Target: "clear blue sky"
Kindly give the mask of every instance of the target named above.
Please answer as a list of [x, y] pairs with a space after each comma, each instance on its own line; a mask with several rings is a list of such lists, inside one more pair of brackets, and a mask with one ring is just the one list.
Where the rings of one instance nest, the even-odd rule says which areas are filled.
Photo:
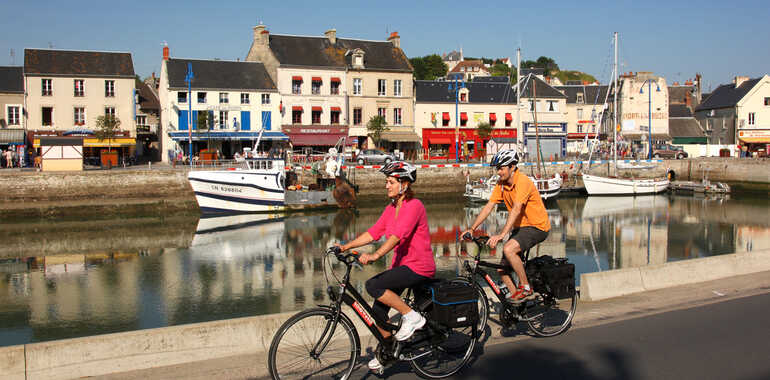
[[735, 75], [760, 76], [770, 72], [770, 13], [767, 1], [738, 1], [733, 4], [723, 1], [603, 1], [599, 2], [557, 1], [542, 3], [487, 0], [483, 1], [384, 1], [350, 0], [332, 1], [329, 7], [317, 1], [262, 0], [236, 1], [68, 1], [4, 0], [0, 6], [4, 16], [0, 28], [0, 65], [11, 65], [10, 49], [15, 50], [15, 65], [23, 65], [23, 48], [47, 48], [52, 45], [55, 49], [123, 51], [132, 53], [136, 73], [143, 77], [160, 70], [161, 43], [166, 40], [174, 57], [229, 60], [244, 59], [251, 42], [253, 26], [262, 21], [272, 33], [320, 36], [329, 28], [336, 28], [339, 37], [384, 40], [388, 31], [399, 31], [403, 48], [408, 57], [447, 52], [462, 47], [466, 56], [515, 57], [515, 49], [521, 45], [523, 59], [535, 59], [542, 55], [553, 57], [562, 69], [585, 71], [606, 83], [609, 79], [612, 59], [611, 48], [612, 32], [620, 34], [620, 71], [651, 71], [666, 77], [670, 83], [693, 78], [696, 72], [703, 73], [704, 91], [730, 81]]

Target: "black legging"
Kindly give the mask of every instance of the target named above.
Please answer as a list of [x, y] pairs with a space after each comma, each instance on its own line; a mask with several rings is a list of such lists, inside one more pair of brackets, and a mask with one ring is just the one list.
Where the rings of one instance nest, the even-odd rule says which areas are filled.
[[378, 274], [366, 281], [365, 286], [367, 291], [375, 300], [372, 309], [375, 318], [381, 322], [387, 322], [390, 306], [376, 300], [384, 294], [386, 290], [390, 290], [400, 296], [405, 289], [417, 286], [430, 280], [430, 278], [425, 276], [419, 275], [414, 272], [407, 266], [400, 266], [385, 271]]

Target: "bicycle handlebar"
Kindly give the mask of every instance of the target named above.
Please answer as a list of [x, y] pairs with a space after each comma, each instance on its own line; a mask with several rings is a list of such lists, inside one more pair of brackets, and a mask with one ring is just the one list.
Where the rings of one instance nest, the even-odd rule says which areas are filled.
[[488, 239], [489, 241], [489, 236], [484, 235], [476, 237], [474, 237], [469, 233], [465, 233], [461, 238], [464, 240], [471, 240], [478, 245], [479, 249], [480, 249], [487, 245]]
[[341, 262], [348, 266], [355, 266], [360, 269], [364, 269], [358, 261], [358, 251], [352, 251], [349, 253], [342, 252], [338, 246], [334, 246], [329, 248], [328, 247], [326, 254], [332, 254]]

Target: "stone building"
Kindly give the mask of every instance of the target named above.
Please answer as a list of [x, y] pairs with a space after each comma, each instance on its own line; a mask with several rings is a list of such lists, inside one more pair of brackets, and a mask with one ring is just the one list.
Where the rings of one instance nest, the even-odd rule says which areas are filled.
[[609, 111], [602, 118], [602, 113], [609, 109], [612, 99], [607, 97], [610, 86], [592, 84], [586, 85], [582, 84], [571, 84], [554, 87], [566, 95], [567, 141], [567, 154], [587, 153], [591, 141], [602, 135], [606, 138], [606, 133], [602, 133], [600, 122], [605, 123], [605, 118], [609, 116]]
[[4, 151], [10, 147], [25, 146], [24, 132], [25, 126], [24, 91], [23, 68], [19, 66], [12, 67], [0, 67], [0, 106], [4, 112], [0, 116], [0, 149]]
[[335, 29], [330, 29], [322, 36], [300, 36], [271, 34], [264, 25], [254, 26], [254, 39], [245, 60], [262, 62], [276, 85], [282, 100], [280, 116], [276, 118], [296, 149], [301, 147], [320, 152], [333, 145], [342, 137], [350, 137], [347, 143], [362, 147], [371, 145], [366, 124], [374, 116], [384, 116], [390, 131], [383, 134], [382, 138], [403, 150], [414, 149], [418, 146], [419, 139], [414, 132], [413, 99], [413, 69], [400, 46], [400, 36], [394, 31], [386, 41], [375, 41], [339, 38]]
[[644, 152], [649, 152], [649, 142], [651, 139], [653, 144], [666, 142], [671, 140], [669, 132], [668, 86], [665, 78], [655, 75], [650, 72], [625, 73], [619, 77], [618, 110], [621, 129], [620, 134], [623, 141], [642, 147]]

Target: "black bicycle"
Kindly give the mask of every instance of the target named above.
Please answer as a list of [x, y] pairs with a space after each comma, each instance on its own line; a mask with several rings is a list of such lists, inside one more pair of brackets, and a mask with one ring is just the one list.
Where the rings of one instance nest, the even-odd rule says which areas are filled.
[[[278, 329], [271, 343], [268, 358], [268, 368], [273, 379], [306, 379], [317, 378], [348, 379], [359, 359], [361, 347], [359, 335], [352, 321], [342, 310], [342, 303], [349, 305], [378, 342], [374, 353], [383, 367], [398, 361], [408, 361], [415, 372], [421, 377], [434, 379], [447, 377], [456, 373], [468, 363], [475, 346], [478, 333], [476, 322], [468, 326], [452, 328], [431, 318], [432, 301], [426, 295], [424, 287], [409, 289], [405, 300], [411, 308], [423, 314], [427, 321], [424, 327], [416, 331], [410, 339], [400, 342], [393, 339], [384, 339], [375, 323], [390, 331], [397, 331], [400, 326], [381, 320], [373, 314], [371, 308], [349, 282], [352, 266], [360, 267], [355, 253], [342, 253], [336, 247], [328, 249], [325, 256], [324, 273], [328, 282], [330, 272], [340, 287], [328, 286], [326, 290], [332, 303], [296, 313]], [[345, 266], [345, 273], [341, 280], [331, 270], [326, 270], [333, 265], [328, 259], [333, 256]]]
[[[571, 324], [577, 306], [578, 294], [574, 286], [574, 265], [566, 263], [566, 259], [552, 259], [557, 269], [553, 271], [536, 269], [535, 259], [529, 261], [529, 249], [524, 256], [524, 263], [529, 281], [533, 285], [534, 295], [519, 303], [508, 301], [499, 286], [493, 279], [482, 267], [511, 271], [512, 267], [482, 261], [480, 257], [482, 250], [487, 246], [488, 236], [470, 237], [479, 248], [476, 255], [472, 257], [473, 262], [465, 261], [463, 265], [466, 275], [453, 279], [453, 281], [469, 283], [477, 289], [479, 317], [478, 330], [483, 332], [486, 327], [489, 314], [489, 303], [488, 298], [481, 284], [486, 282], [500, 302], [500, 323], [505, 328], [511, 328], [521, 321], [527, 322], [530, 329], [537, 336], [549, 337], [557, 335], [567, 330]], [[561, 272], [562, 282], [553, 275], [548, 279], [550, 273]], [[567, 269], [567, 278], [564, 280], [563, 269]], [[467, 240], [470, 235], [466, 234], [463, 238]]]

